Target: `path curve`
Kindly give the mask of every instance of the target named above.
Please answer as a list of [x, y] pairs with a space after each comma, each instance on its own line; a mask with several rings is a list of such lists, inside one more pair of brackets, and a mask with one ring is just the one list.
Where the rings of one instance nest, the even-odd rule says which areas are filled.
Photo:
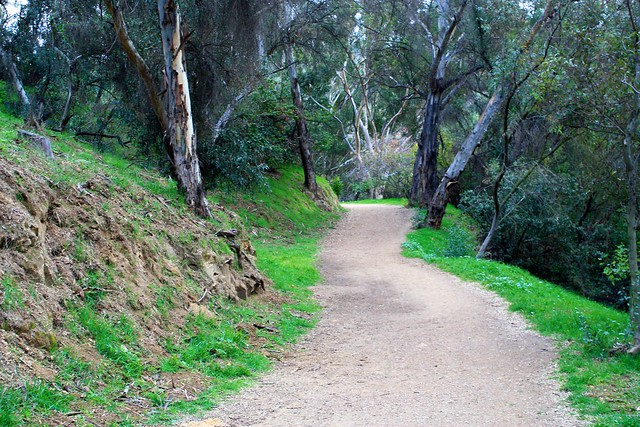
[[553, 342], [528, 329], [521, 317], [507, 311], [505, 303], [493, 294], [473, 284], [465, 283], [418, 260], [406, 259], [400, 255], [400, 247], [409, 228], [412, 211], [399, 207], [380, 205], [350, 205], [348, 213], [324, 242], [319, 263], [324, 282], [314, 290], [324, 309], [317, 327], [270, 373], [255, 386], [228, 400], [211, 413], [211, 419], [184, 424], [189, 427], [304, 426], [542, 426], [583, 426], [562, 403], [563, 396], [556, 382], [549, 379], [553, 373], [556, 354]]

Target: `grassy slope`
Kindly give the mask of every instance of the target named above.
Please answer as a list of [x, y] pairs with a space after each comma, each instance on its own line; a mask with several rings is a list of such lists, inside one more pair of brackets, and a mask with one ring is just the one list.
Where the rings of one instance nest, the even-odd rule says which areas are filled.
[[456, 209], [449, 207], [441, 230], [421, 229], [410, 233], [405, 244], [405, 255], [423, 259], [463, 279], [479, 283], [509, 300], [511, 310], [519, 312], [530, 321], [535, 329], [558, 340], [560, 349], [559, 367], [564, 388], [570, 392], [570, 401], [582, 415], [593, 421], [595, 426], [640, 426], [640, 360], [621, 353], [610, 353], [611, 349], [618, 343], [629, 342], [628, 330], [629, 318], [627, 314], [588, 300], [551, 283], [539, 279], [519, 268], [488, 260], [477, 260], [473, 257], [472, 244], [474, 234], [471, 223]]
[[[58, 373], [52, 381], [33, 380], [21, 388], [0, 387], [0, 426], [18, 426], [40, 424], [58, 425], [56, 419], [64, 419], [67, 412], [74, 412], [74, 425], [102, 425], [125, 426], [148, 422], [167, 423], [185, 414], [209, 409], [224, 395], [252, 382], [256, 374], [269, 368], [272, 359], [279, 357], [284, 345], [291, 342], [315, 324], [315, 314], [319, 309], [309, 289], [320, 278], [314, 264], [321, 230], [337, 218], [337, 214], [320, 209], [301, 190], [302, 174], [296, 167], [282, 169], [280, 176], [269, 178], [269, 188], [252, 194], [215, 194], [211, 201], [237, 210], [245, 225], [254, 232], [259, 267], [273, 279], [275, 291], [234, 304], [220, 298], [211, 299], [207, 307], [217, 315], [214, 319], [199, 315], [187, 318], [185, 335], [162, 344], [170, 355], [154, 363], [141, 363], [136, 351], [140, 335], [124, 316], [115, 322], [99, 313], [89, 305], [79, 305], [70, 312], [72, 333], [89, 336], [104, 360], [98, 361], [81, 360], [67, 348], [55, 348], [49, 353]], [[90, 145], [75, 140], [70, 134], [52, 134], [55, 153], [65, 161], [47, 166], [50, 181], [73, 185], [105, 172], [121, 192], [138, 187], [159, 195], [181, 215], [189, 215], [172, 181], [137, 166], [120, 154], [96, 153]], [[28, 168], [30, 160], [39, 154], [29, 147], [27, 142], [16, 139], [16, 131], [23, 121], [8, 114], [0, 107], [0, 155]], [[187, 375], [205, 383], [198, 394], [187, 399], [176, 399], [165, 390], [154, 386], [150, 378], [157, 374]], [[9, 279], [1, 278], [0, 289], [4, 305], [11, 304], [13, 285]], [[122, 402], [136, 399], [150, 409], [138, 414], [130, 414]], [[172, 308], [172, 297], [159, 293], [156, 302], [158, 312], [164, 313]], [[211, 221], [214, 228], [234, 226], [232, 217], [222, 215]], [[84, 394], [60, 392], [69, 386], [87, 388]], [[97, 409], [110, 415], [98, 423], [91, 414]], [[326, 181], [319, 180], [324, 191], [330, 191]], [[0, 105], [5, 88], [0, 84]], [[130, 390], [124, 399], [119, 398], [125, 389]], [[269, 327], [264, 329], [254, 328], [256, 324]], [[125, 343], [131, 351], [123, 351]]]

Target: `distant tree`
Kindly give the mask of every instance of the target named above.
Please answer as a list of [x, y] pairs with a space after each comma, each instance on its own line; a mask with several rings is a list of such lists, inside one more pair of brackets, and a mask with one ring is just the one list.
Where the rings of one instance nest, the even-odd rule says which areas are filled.
[[304, 174], [304, 186], [313, 193], [317, 195], [317, 185], [312, 150], [312, 143], [307, 123], [299, 79], [298, 78], [298, 68], [294, 53], [295, 35], [296, 30], [304, 23], [304, 17], [300, 17], [297, 8], [297, 4], [291, 0], [285, 0], [283, 4], [284, 8], [283, 41], [283, 47], [285, 66], [287, 70], [290, 82], [292, 100], [295, 114], [295, 138], [297, 143]]

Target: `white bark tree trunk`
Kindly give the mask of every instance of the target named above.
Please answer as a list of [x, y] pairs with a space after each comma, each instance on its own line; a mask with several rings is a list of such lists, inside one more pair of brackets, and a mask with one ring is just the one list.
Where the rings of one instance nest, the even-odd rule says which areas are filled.
[[197, 141], [192, 114], [188, 80], [184, 55], [184, 46], [182, 38], [179, 8], [174, 0], [157, 0], [164, 56], [165, 74], [167, 81], [167, 106], [168, 127], [167, 132], [174, 159], [174, 166], [179, 188], [185, 193], [186, 202], [199, 216], [206, 217], [211, 216], [206, 197], [197, 154]]

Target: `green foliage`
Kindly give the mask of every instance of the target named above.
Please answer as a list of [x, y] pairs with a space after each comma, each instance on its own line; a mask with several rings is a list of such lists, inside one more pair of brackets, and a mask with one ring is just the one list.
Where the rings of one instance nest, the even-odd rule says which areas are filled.
[[341, 196], [344, 190], [344, 184], [340, 178], [340, 177], [336, 176], [329, 181], [329, 183], [334, 193], [339, 197]]
[[471, 233], [462, 227], [453, 225], [448, 231], [448, 235], [447, 246], [443, 252], [443, 257], [451, 257], [472, 256], [474, 251], [474, 244]]
[[287, 107], [291, 102], [278, 96], [282, 89], [272, 81], [267, 81], [251, 94], [238, 110], [233, 122], [223, 130], [217, 141], [209, 141], [205, 138], [201, 145], [200, 158], [205, 177], [210, 187], [231, 183], [234, 187], [246, 190], [266, 185], [265, 173], [272, 168], [277, 168], [293, 160], [295, 152], [289, 137], [293, 113], [292, 109]]
[[622, 282], [626, 281], [630, 278], [629, 261], [629, 255], [628, 248], [624, 245], [618, 245], [615, 249], [614, 253], [610, 260], [605, 256], [601, 258], [604, 268], [603, 273], [614, 285], [618, 282]]
[[[603, 273], [601, 265], [603, 254], [612, 252], [616, 244], [623, 238], [619, 213], [609, 214], [610, 221], [591, 222], [585, 215], [585, 207], [593, 206], [592, 194], [584, 190], [581, 180], [568, 173], [552, 173], [540, 167], [516, 191], [514, 195], [502, 208], [502, 214], [498, 230], [489, 249], [491, 257], [527, 269], [536, 275], [582, 293], [588, 297], [620, 307], [624, 307], [625, 284], [621, 281], [611, 282]], [[481, 230], [489, 230], [493, 213], [492, 197], [488, 188], [484, 191], [471, 190], [463, 193], [460, 208], [477, 222]], [[529, 169], [531, 164], [511, 168], [505, 177], [499, 194], [503, 198]]]
[[[629, 318], [627, 314], [586, 299], [547, 281], [541, 280], [524, 270], [517, 267], [490, 260], [480, 260], [470, 257], [444, 257], [450, 232], [458, 233], [457, 228], [472, 232], [459, 213], [448, 208], [443, 224], [447, 225], [440, 230], [422, 229], [411, 232], [405, 245], [405, 255], [421, 258], [465, 280], [479, 283], [503, 297], [510, 303], [510, 309], [519, 312], [532, 323], [537, 330], [567, 344], [561, 349], [559, 363], [565, 388], [571, 392], [571, 400], [584, 416], [592, 417], [598, 426], [621, 425], [638, 425], [637, 402], [636, 398], [640, 383], [640, 360], [611, 350], [629, 341]], [[606, 386], [606, 393], [601, 388]]]

